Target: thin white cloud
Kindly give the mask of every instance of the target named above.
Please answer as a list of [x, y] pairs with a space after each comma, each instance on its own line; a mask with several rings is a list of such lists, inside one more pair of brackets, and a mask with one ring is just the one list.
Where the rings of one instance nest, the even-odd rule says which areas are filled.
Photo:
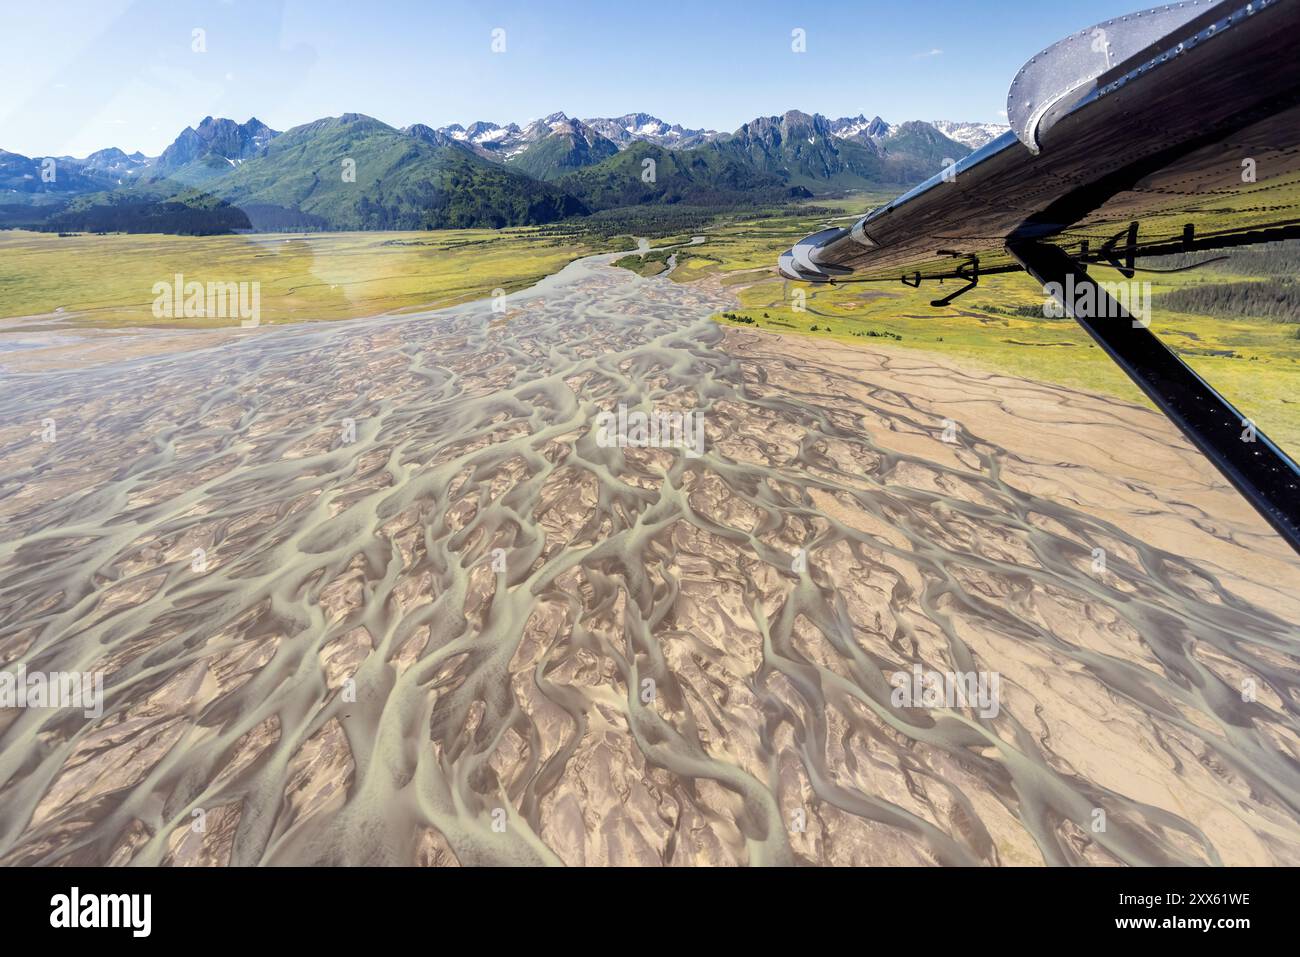
[[914, 54], [914, 58], [927, 58], [942, 55], [943, 51], [938, 48], [933, 48], [928, 51]]

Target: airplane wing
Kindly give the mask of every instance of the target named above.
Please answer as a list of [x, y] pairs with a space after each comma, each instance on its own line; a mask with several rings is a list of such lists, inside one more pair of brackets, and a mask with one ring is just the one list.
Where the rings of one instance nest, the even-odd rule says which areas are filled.
[[[1011, 84], [1006, 111], [1013, 129], [853, 224], [808, 236], [779, 258], [778, 271], [787, 279], [809, 282], [901, 281], [914, 286], [944, 277], [965, 280], [966, 286], [932, 304], [940, 307], [978, 284], [980, 275], [1025, 270], [1053, 291], [1089, 284], [1088, 263], [1110, 263], [1128, 277], [1139, 258], [1300, 237], [1300, 55], [1300, 0], [1187, 0], [1100, 23], [1055, 43], [1026, 63]], [[1140, 324], [1099, 306], [1089, 316], [1068, 299], [1062, 305], [1300, 553], [1300, 468]]]

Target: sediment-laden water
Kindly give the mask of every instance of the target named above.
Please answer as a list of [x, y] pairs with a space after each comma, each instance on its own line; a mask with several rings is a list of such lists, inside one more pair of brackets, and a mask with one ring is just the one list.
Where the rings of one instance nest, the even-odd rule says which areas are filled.
[[[864, 372], [823, 351], [716, 326], [707, 316], [732, 304], [712, 291], [609, 269], [606, 257], [579, 262], [493, 312], [486, 302], [410, 317], [275, 330], [219, 347], [56, 373], [5, 376], [0, 403], [0, 663], [6, 671], [104, 673], [103, 714], [36, 708], [0, 710], [0, 861], [7, 863], [1300, 863], [1296, 564], [1268, 548], [1248, 570], [1217, 560], [1269, 535], [1259, 524], [1203, 507], [1182, 478], [1146, 486], [1067, 451], [1102, 448], [1123, 428], [1138, 447], [1178, 444], [1151, 413], [1033, 383], [959, 375], [898, 354], [875, 353]], [[622, 405], [632, 411], [698, 413], [706, 449], [612, 447], [598, 439], [597, 417]], [[892, 681], [919, 665], [925, 672], [997, 675], [997, 708], [899, 704]], [[981, 404], [1016, 412], [1025, 434], [993, 438], [979, 430]], [[1151, 543], [1185, 527], [1198, 555]], [[1061, 455], [1042, 446], [1046, 433], [1068, 436]]]

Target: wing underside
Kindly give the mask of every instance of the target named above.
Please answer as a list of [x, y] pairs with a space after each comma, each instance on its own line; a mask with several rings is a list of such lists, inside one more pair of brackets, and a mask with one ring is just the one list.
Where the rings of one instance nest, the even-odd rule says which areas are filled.
[[1294, 548], [1300, 553], [1300, 467], [1114, 300], [1086, 272], [1090, 263], [1109, 263], [1129, 277], [1141, 258], [1300, 237], [1300, 59], [1294, 52], [1300, 33], [1300, 0], [1188, 0], [1099, 24], [1056, 43], [1028, 62], [1013, 82], [1007, 103], [1012, 130], [847, 228], [829, 228], [799, 242], [779, 259], [778, 269], [787, 279], [824, 283], [901, 281], [917, 287], [929, 279], [960, 278], [967, 285], [932, 304], [941, 307], [975, 286], [982, 274], [1026, 270], [1049, 290], [1090, 288], [1103, 311], [1057, 298], [1100, 346]]

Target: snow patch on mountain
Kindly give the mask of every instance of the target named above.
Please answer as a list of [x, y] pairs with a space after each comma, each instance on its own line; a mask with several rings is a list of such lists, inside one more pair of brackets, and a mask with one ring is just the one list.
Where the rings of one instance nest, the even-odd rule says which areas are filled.
[[972, 149], [978, 149], [1009, 130], [1009, 126], [1004, 124], [963, 122], [956, 121], [936, 120], [930, 123], [947, 137]]

